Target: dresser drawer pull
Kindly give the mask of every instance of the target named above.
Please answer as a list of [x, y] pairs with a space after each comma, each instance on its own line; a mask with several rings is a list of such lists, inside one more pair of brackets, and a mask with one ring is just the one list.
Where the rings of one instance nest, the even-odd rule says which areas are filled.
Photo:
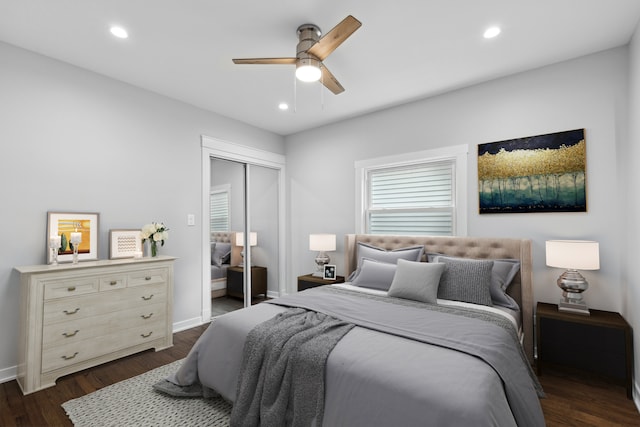
[[118, 282], [116, 281], [111, 281], [110, 284], [110, 286], [113, 286], [118, 284]]
[[68, 292], [72, 292], [76, 290], [76, 287], [75, 286], [71, 286], [67, 288]]
[[67, 315], [69, 315], [76, 314], [79, 310], [79, 308], [74, 309], [76, 310], [70, 311], [66, 310], [62, 311]]
[[79, 331], [80, 330], [76, 330], [72, 333], [64, 332], [62, 335], [67, 338], [75, 336]]
[[155, 294], [151, 294], [151, 295], [147, 297], [143, 296], [141, 298], [146, 301], [151, 300], [154, 295]]
[[150, 337], [151, 336], [153, 332], [149, 332], [148, 334], [141, 334], [141, 337], [146, 338]]
[[60, 357], [65, 360], [70, 360], [74, 358], [78, 355], [78, 352], [75, 352], [72, 356], [68, 356], [64, 355]]
[[150, 276], [146, 276], [145, 279], [147, 281], [151, 280], [153, 278]]
[[144, 319], [148, 319], [152, 317], [153, 313], [151, 313], [147, 315], [142, 315], [140, 316]]

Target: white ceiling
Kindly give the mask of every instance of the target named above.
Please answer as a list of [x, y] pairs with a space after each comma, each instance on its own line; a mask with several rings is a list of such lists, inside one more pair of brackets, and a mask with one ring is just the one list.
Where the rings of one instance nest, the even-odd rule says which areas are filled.
[[[529, 69], [627, 44], [640, 18], [640, 0], [308, 0], [0, 0], [0, 40], [283, 135], [289, 134]], [[350, 13], [362, 22], [362, 27], [324, 61], [347, 91], [336, 96], [316, 83], [295, 83], [293, 65], [233, 65], [231, 58], [295, 56], [298, 25], [314, 22], [325, 33]], [[124, 25], [131, 36], [125, 40], [116, 39], [108, 32], [112, 24]], [[502, 26], [502, 35], [487, 41], [481, 36], [486, 27], [496, 24]], [[293, 106], [286, 112], [279, 111], [278, 104], [284, 100]]]

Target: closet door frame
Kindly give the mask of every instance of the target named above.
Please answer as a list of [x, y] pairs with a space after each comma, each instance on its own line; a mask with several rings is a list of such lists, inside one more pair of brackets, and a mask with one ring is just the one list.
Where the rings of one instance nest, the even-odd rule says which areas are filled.
[[[203, 135], [201, 139], [202, 161], [202, 209], [201, 215], [202, 237], [202, 323], [209, 322], [211, 318], [211, 295], [210, 290], [211, 276], [210, 265], [205, 261], [211, 259], [210, 248], [209, 215], [209, 203], [211, 180], [211, 158], [217, 158], [235, 161], [252, 165], [267, 167], [278, 171], [278, 295], [286, 294], [285, 229], [286, 219], [285, 202], [286, 198], [285, 189], [285, 159], [284, 155], [241, 145]], [[251, 208], [247, 201], [245, 215], [245, 237], [251, 228], [249, 212]], [[249, 199], [250, 195], [245, 193], [245, 198]], [[245, 303], [248, 295], [245, 291]]]

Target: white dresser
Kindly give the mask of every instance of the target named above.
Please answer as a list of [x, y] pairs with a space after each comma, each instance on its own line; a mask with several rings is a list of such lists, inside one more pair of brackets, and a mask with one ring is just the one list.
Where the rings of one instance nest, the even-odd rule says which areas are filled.
[[161, 350], [172, 345], [173, 257], [160, 256], [152, 258], [105, 260], [72, 264], [24, 266], [15, 268], [21, 275], [21, 295], [18, 382], [25, 394], [55, 385], [55, 380], [59, 377], [147, 349]]

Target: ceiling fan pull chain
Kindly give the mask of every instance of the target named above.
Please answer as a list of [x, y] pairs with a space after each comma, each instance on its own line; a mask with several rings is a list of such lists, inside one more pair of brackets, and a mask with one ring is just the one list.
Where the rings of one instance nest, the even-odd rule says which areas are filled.
[[324, 111], [324, 73], [322, 73], [321, 76], [321, 85], [319, 85], [320, 94], [321, 100], [321, 111]]
[[297, 79], [294, 73], [293, 78], [294, 76], [294, 113], [297, 113]]

